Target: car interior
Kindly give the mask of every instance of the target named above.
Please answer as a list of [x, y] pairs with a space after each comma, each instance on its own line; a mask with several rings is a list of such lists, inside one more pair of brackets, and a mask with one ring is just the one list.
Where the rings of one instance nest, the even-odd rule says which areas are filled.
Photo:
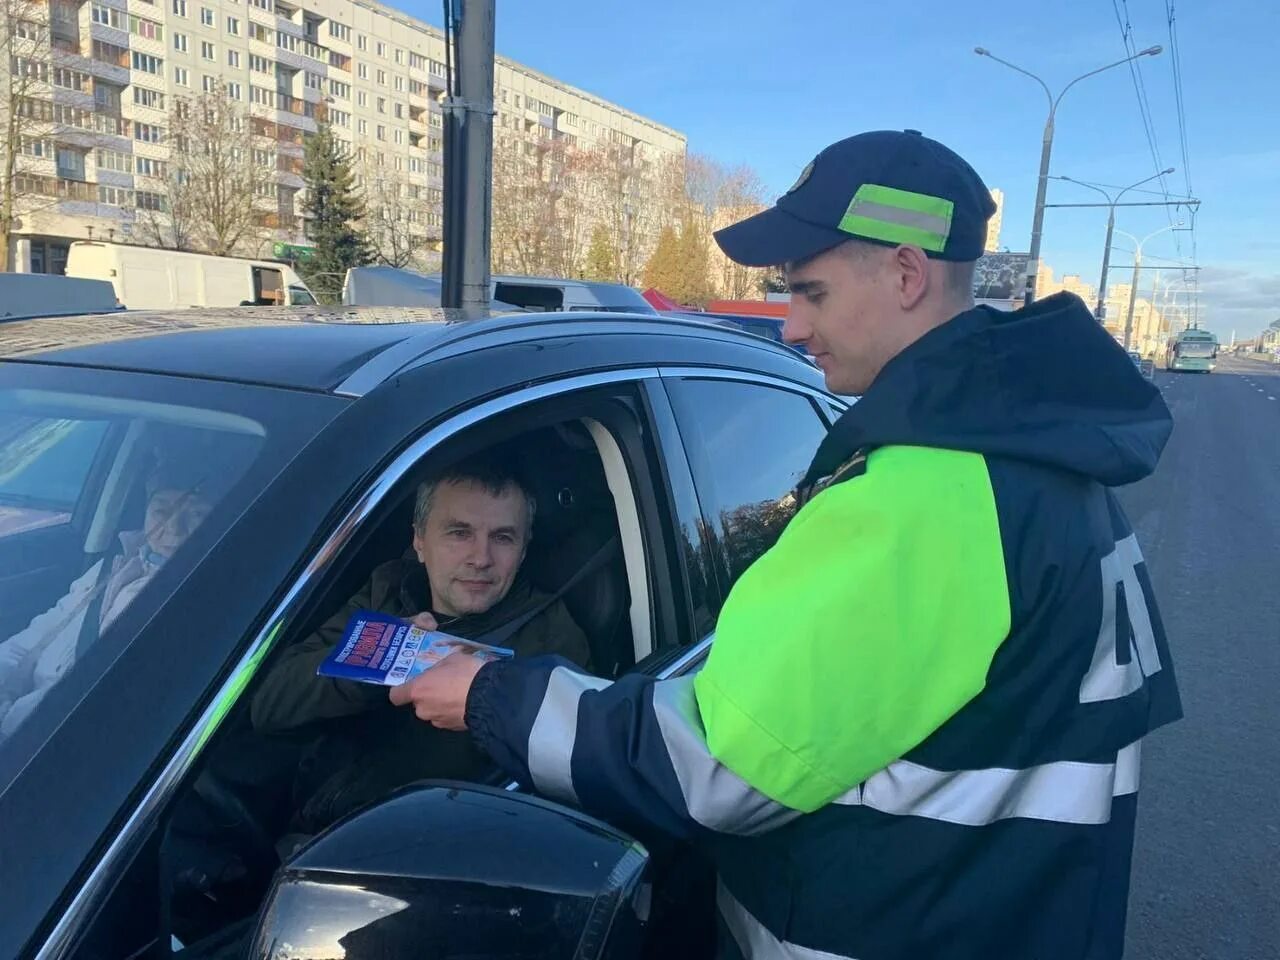
[[[519, 414], [502, 423], [484, 424], [432, 451], [426, 462], [387, 499], [380, 512], [357, 537], [322, 588], [322, 597], [282, 640], [282, 647], [303, 640], [360, 588], [376, 565], [403, 555], [410, 545], [414, 497], [423, 472], [496, 445], [511, 460], [537, 502], [534, 534], [521, 571], [539, 588], [561, 599], [589, 642], [592, 674], [615, 678], [653, 653], [649, 571], [639, 503], [617, 430], [629, 418], [624, 412], [587, 409]], [[254, 732], [247, 717], [252, 685], [206, 751], [199, 772], [169, 818], [160, 845], [161, 885], [166, 898], [165, 938], [184, 946], [182, 957], [230, 956], [241, 947], [284, 851], [277, 845], [296, 806], [291, 777], [308, 750], [307, 737], [265, 737]], [[663, 870], [682, 860], [682, 886], [670, 885], [666, 900], [654, 905], [657, 912], [682, 912], [713, 894], [709, 871], [690, 871], [688, 858], [672, 853], [654, 860]], [[500, 785], [506, 778], [494, 768], [486, 782]], [[674, 926], [699, 931], [698, 923], [681, 921]], [[704, 920], [702, 934], [710, 944], [711, 930]], [[703, 903], [702, 917], [712, 917], [709, 903]]]

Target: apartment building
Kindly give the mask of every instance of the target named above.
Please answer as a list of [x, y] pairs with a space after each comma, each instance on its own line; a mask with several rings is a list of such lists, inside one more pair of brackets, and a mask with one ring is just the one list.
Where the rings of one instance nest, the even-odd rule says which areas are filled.
[[[22, 125], [34, 134], [17, 138], [19, 203], [11, 220], [10, 269], [61, 273], [72, 239], [153, 243], [145, 226], [166, 208], [167, 130], [176, 101], [217, 90], [241, 104], [262, 144], [254, 159], [273, 172], [261, 188], [264, 210], [249, 253], [288, 255], [287, 245], [305, 245], [302, 166], [304, 138], [325, 118], [351, 149], [368, 196], [383, 195], [389, 184], [416, 247], [438, 249], [441, 232], [443, 117], [440, 103], [446, 87], [445, 46], [440, 30], [389, 7], [362, 0], [27, 0], [35, 14], [24, 24], [0, 25], [8, 33], [48, 29], [42, 57], [11, 57], [8, 84], [23, 81], [26, 93], [14, 108], [29, 114]], [[500, 56], [495, 68], [495, 133], [568, 143], [579, 149], [608, 144], [641, 161], [685, 156], [686, 137], [674, 130]]]

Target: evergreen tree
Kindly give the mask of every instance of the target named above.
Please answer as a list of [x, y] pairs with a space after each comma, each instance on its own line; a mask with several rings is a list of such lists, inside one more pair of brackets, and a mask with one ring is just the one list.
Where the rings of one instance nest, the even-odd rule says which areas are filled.
[[351, 160], [328, 124], [322, 124], [317, 133], [309, 137], [306, 143], [303, 175], [307, 189], [304, 209], [308, 217], [308, 231], [315, 248], [313, 256], [298, 265], [308, 284], [320, 299], [326, 302], [337, 302], [347, 269], [371, 262], [372, 258], [367, 240], [359, 226], [365, 212], [363, 199], [356, 186]]
[[682, 302], [680, 291], [683, 285], [680, 257], [680, 246], [679, 239], [674, 228], [666, 225], [661, 231], [656, 246], [643, 272], [643, 279], [645, 286], [656, 289], [669, 297]]
[[680, 299], [682, 303], [704, 307], [713, 296], [710, 274], [710, 258], [707, 238], [700, 226], [696, 217], [690, 217], [683, 226], [678, 243], [678, 253], [680, 269]]
[[607, 229], [603, 224], [597, 224], [592, 231], [584, 269], [584, 279], [606, 282], [617, 282], [619, 273], [618, 264], [618, 250]]

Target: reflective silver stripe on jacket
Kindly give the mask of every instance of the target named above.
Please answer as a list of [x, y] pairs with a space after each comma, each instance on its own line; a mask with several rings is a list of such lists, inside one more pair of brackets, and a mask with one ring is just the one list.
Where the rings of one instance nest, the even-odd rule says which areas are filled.
[[1120, 750], [1114, 763], [1054, 762], [1022, 769], [995, 768], [978, 770], [938, 771], [907, 761], [895, 762], [834, 802], [847, 805], [862, 805], [890, 815], [915, 816], [962, 825], [979, 826], [1014, 817], [1077, 824], [1109, 823], [1113, 798], [1137, 792], [1140, 740]]
[[849, 957], [798, 945], [781, 940], [759, 921], [730, 893], [725, 885], [717, 879], [717, 904], [719, 912], [744, 957], [748, 960], [836, 960], [855, 960]]
[[543, 699], [529, 735], [527, 757], [534, 788], [543, 795], [578, 805], [578, 799], [572, 781], [571, 764], [577, 729], [578, 706], [583, 692], [602, 689], [610, 685], [611, 681], [557, 666], [550, 674]]
[[655, 715], [690, 817], [703, 826], [715, 831], [740, 834], [758, 834], [778, 827], [800, 815], [799, 811], [786, 807], [751, 787], [737, 774], [722, 764], [710, 753], [695, 696], [693, 674], [655, 683], [653, 687], [653, 703]]

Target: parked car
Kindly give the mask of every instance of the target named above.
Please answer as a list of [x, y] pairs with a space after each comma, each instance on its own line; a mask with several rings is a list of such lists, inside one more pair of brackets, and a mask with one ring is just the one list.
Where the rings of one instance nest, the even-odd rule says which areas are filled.
[[219, 256], [96, 241], [76, 241], [71, 244], [66, 268], [68, 276], [107, 281], [111, 283], [120, 302], [130, 310], [154, 310], [247, 305], [315, 305], [316, 299], [291, 266], [283, 262]]
[[[719, 610], [734, 580], [773, 542], [796, 506], [792, 491], [842, 403], [825, 392], [820, 372], [793, 351], [727, 328], [662, 317], [582, 313], [517, 314], [463, 322], [437, 312], [259, 309], [11, 322], [0, 329], [0, 638], [12, 637], [65, 600], [78, 625], [57, 624], [67, 654], [32, 707], [15, 721], [11, 696], [0, 729], [0, 956], [51, 958], [179, 957], [496, 956], [515, 943], [523, 956], [700, 955], [712, 936], [714, 879], [691, 852], [533, 797], [492, 770], [481, 782], [407, 786], [351, 815], [281, 862], [276, 842], [291, 799], [272, 785], [277, 772], [296, 769], [296, 745], [263, 740], [247, 720], [248, 701], [276, 657], [335, 611], [376, 566], [406, 550], [417, 482], [453, 460], [500, 445], [525, 468], [538, 503], [526, 571], [545, 590], [558, 590], [588, 639], [597, 672], [673, 676], [696, 670], [710, 648]], [[148, 559], [120, 548], [155, 502], [154, 463], [178, 465], [194, 480], [165, 502], [163, 520], [198, 505], [172, 552], [108, 623], [94, 586], [122, 563]]]
[[[638, 291], [623, 284], [558, 278], [496, 275], [490, 278], [491, 307], [498, 310], [518, 309], [536, 312], [575, 311], [656, 314], [655, 310]], [[343, 282], [342, 299], [344, 304], [359, 306], [391, 306], [440, 307], [443, 290], [441, 274], [423, 274], [410, 270], [385, 266], [349, 268]]]

